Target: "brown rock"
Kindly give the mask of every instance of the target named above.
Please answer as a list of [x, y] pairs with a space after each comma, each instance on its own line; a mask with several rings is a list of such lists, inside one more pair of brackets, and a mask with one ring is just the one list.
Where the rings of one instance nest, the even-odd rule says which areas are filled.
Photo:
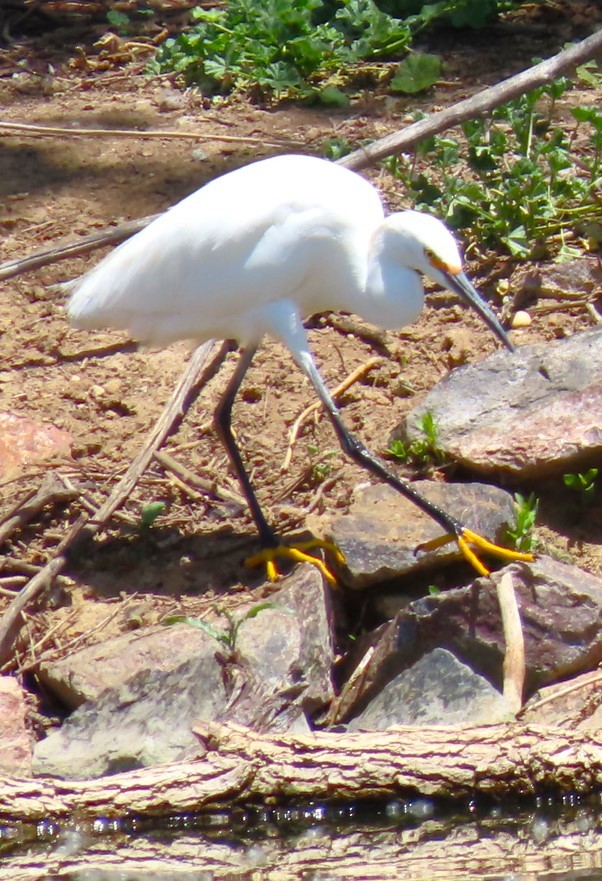
[[26, 707], [23, 692], [17, 680], [13, 677], [4, 676], [0, 678], [0, 772], [14, 776], [30, 776], [31, 772], [32, 746], [31, 737], [26, 725]]
[[38, 422], [21, 415], [5, 411], [0, 413], [0, 477], [5, 479], [16, 474], [26, 465], [45, 460], [57, 455], [69, 455], [72, 439], [69, 434], [53, 425]]

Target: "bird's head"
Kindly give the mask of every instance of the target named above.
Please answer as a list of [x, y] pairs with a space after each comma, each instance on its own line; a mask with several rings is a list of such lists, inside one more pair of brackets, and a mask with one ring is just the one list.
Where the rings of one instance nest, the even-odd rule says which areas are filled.
[[462, 300], [477, 312], [493, 332], [508, 349], [513, 350], [513, 346], [497, 318], [470, 282], [463, 271], [462, 260], [458, 246], [452, 234], [442, 222], [433, 216], [421, 212], [410, 210], [389, 215], [384, 223], [386, 228], [385, 239], [387, 249], [405, 266], [423, 274], [439, 285], [459, 295]]

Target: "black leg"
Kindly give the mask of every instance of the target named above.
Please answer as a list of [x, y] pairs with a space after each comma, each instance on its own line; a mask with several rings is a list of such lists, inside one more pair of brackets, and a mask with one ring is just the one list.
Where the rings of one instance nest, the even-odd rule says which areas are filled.
[[233, 435], [231, 425], [232, 409], [235, 397], [246, 374], [257, 349], [257, 345], [252, 345], [243, 351], [229, 383], [217, 406], [214, 416], [214, 426], [227, 451], [248, 503], [262, 543], [264, 547], [276, 547], [278, 542], [273, 531], [267, 522], [256, 496]]
[[425, 498], [408, 482], [403, 480], [392, 472], [351, 433], [343, 423], [337, 408], [316, 367], [311, 356], [303, 357], [302, 367], [311, 381], [323, 404], [333, 425], [342, 448], [355, 462], [410, 499], [444, 528], [447, 532], [459, 535], [463, 527], [459, 521]]

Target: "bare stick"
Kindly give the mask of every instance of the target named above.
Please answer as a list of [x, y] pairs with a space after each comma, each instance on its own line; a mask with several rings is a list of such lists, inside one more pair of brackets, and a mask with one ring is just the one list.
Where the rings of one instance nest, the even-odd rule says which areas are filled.
[[[425, 138], [442, 132], [468, 119], [484, 115], [503, 103], [551, 80], [567, 69], [593, 58], [602, 48], [602, 31], [598, 31], [578, 44], [560, 52], [551, 58], [444, 110], [431, 115], [408, 127], [358, 150], [339, 160], [339, 164], [354, 170], [362, 169], [385, 157], [410, 149]], [[0, 281], [62, 259], [126, 239], [150, 223], [157, 214], [125, 223], [94, 235], [74, 245], [38, 251], [26, 258], [10, 261], [0, 265]]]
[[506, 647], [503, 668], [503, 693], [515, 713], [521, 709], [523, 702], [523, 694], [525, 675], [525, 650], [523, 629], [511, 572], [507, 571], [502, 576], [497, 587]]
[[26, 607], [45, 591], [67, 563], [67, 551], [86, 536], [92, 536], [102, 528], [116, 510], [125, 502], [152, 458], [155, 452], [175, 429], [208, 379], [215, 371], [223, 359], [229, 347], [225, 341], [215, 354], [215, 342], [210, 340], [194, 351], [170, 399], [141, 451], [133, 461], [124, 475], [93, 518], [80, 517], [60, 545], [55, 556], [36, 574], [10, 604], [0, 620], [0, 664], [4, 663], [10, 656], [14, 642], [21, 626], [23, 613]]
[[165, 469], [172, 472], [185, 485], [200, 489], [205, 495], [209, 495], [237, 505], [241, 507], [245, 507], [247, 503], [242, 496], [225, 488], [216, 485], [215, 481], [209, 480], [196, 474], [184, 466], [173, 457], [162, 451], [155, 451], [153, 455], [156, 461]]
[[78, 256], [107, 245], [114, 245], [128, 238], [141, 230], [161, 214], [155, 214], [146, 217], [128, 221], [118, 225], [89, 235], [71, 243], [37, 250], [25, 257], [7, 261], [0, 265], [0, 281], [9, 279], [23, 273], [33, 271], [43, 266], [71, 257]]
[[[286, 471], [290, 464], [292, 457], [293, 449], [302, 426], [309, 416], [313, 413], [320, 410], [322, 405], [320, 401], [316, 401], [304, 409], [294, 422], [289, 432], [288, 446], [286, 454], [281, 467], [281, 471]], [[340, 383], [332, 392], [332, 397], [336, 399], [347, 390], [356, 382], [376, 366], [382, 363], [383, 358], [379, 357], [374, 357], [359, 366]]]
[[366, 167], [381, 159], [408, 149], [425, 139], [468, 120], [484, 116], [498, 106], [550, 82], [566, 70], [589, 60], [602, 50], [602, 29], [581, 42], [536, 65], [443, 110], [433, 114], [403, 129], [351, 153], [338, 161], [344, 166], [356, 170]]
[[92, 137], [96, 139], [100, 137], [148, 139], [160, 139], [215, 140], [238, 143], [248, 143], [256, 145], [273, 147], [290, 146], [292, 141], [283, 139], [277, 139], [273, 142], [258, 137], [225, 135], [214, 132], [209, 133], [191, 132], [161, 131], [152, 130], [146, 131], [121, 129], [65, 128], [19, 123], [0, 122], [0, 137], [4, 134], [13, 136], [28, 137]]
[[20, 528], [37, 514], [45, 507], [49, 505], [61, 504], [72, 500], [78, 496], [78, 491], [71, 482], [59, 475], [51, 473], [46, 476], [38, 490], [29, 492], [26, 496], [17, 501], [7, 513], [0, 524], [0, 546], [4, 543], [16, 529]]
[[194, 730], [199, 738], [199, 758], [192, 761], [153, 766], [91, 780], [20, 779], [0, 776], [0, 819], [36, 821], [72, 816], [83, 818], [141, 815], [156, 816], [252, 803], [266, 804], [286, 800], [351, 801], [363, 798], [383, 799], [418, 792], [427, 797], [467, 797], [477, 792], [497, 796], [573, 790], [583, 794], [598, 790], [602, 782], [602, 735], [599, 730], [579, 731], [560, 727], [512, 723], [480, 726], [400, 726], [384, 731], [356, 733], [315, 732], [307, 734], [273, 733], [261, 734], [248, 727], [233, 724], [199, 723]]

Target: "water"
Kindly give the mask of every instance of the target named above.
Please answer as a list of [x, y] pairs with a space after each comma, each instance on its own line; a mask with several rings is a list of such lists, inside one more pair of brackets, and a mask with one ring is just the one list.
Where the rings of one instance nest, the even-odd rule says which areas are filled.
[[50, 823], [3, 830], [0, 836], [0, 879], [8, 881], [47, 881], [57, 878], [75, 881], [214, 881], [221, 879], [248, 881], [311, 881], [438, 881], [469, 881], [474, 878], [495, 881], [602, 881], [602, 799], [598, 796], [587, 800], [539, 801], [528, 806], [467, 803], [450, 807], [426, 799], [377, 805], [329, 806], [215, 812], [208, 815], [182, 815], [160, 820], [99, 820], [60, 826]]

